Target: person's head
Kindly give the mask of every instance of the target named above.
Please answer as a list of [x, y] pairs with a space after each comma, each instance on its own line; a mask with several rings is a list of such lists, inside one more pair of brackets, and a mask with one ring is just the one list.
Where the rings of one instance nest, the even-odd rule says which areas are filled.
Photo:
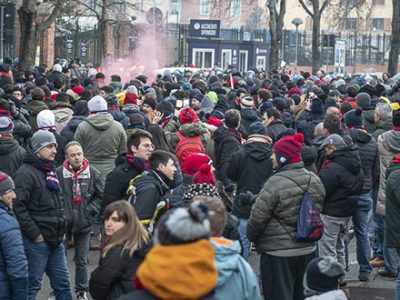
[[363, 128], [364, 118], [363, 120], [362, 109], [360, 108], [356, 108], [358, 109], [354, 109], [348, 112], [344, 115], [344, 121], [347, 128], [354, 128], [359, 129]]
[[14, 128], [14, 123], [11, 119], [11, 118], [5, 116], [1, 116], [3, 117], [0, 117], [0, 138], [10, 138], [14, 137], [12, 136]]
[[21, 88], [15, 87], [14, 86], [13, 92], [13, 96], [17, 98], [20, 102], [23, 99], [24, 95], [24, 94]]
[[331, 257], [317, 257], [310, 261], [306, 268], [303, 280], [304, 294], [308, 297], [310, 296], [322, 294], [339, 288], [339, 282], [340, 278], [344, 276], [344, 267], [333, 258]]
[[154, 149], [157, 150], [162, 150], [173, 153], [173, 149], [171, 148], [167, 138], [164, 130], [160, 126], [156, 125], [149, 125], [148, 130], [152, 136], [152, 140], [154, 145]]
[[128, 153], [130, 153], [134, 155], [134, 156], [147, 161], [149, 158], [151, 154], [154, 149], [154, 146], [152, 142], [152, 135], [148, 132], [144, 130], [140, 129], [134, 129], [128, 136], [127, 141], [127, 145]]
[[11, 177], [9, 176], [5, 173], [0, 171], [0, 201], [4, 202], [8, 207], [8, 208], [12, 209], [12, 205], [14, 200], [16, 199], [16, 195], [14, 191], [15, 187], [14, 183]]
[[224, 204], [222, 200], [218, 198], [211, 196], [201, 195], [197, 195], [192, 198], [192, 202], [198, 202], [203, 204], [207, 206], [209, 212], [209, 216], [211, 236], [216, 237], [220, 237], [224, 230], [227, 223], [227, 212]]
[[182, 172], [187, 175], [189, 176], [193, 176], [197, 171], [199, 171], [201, 166], [205, 164], [212, 164], [212, 160], [211, 159], [207, 154], [201, 153], [190, 153], [186, 158], [183, 166], [182, 167]]
[[277, 109], [275, 108], [269, 108], [263, 115], [264, 124], [267, 126], [274, 122], [282, 120], [281, 119], [281, 115]]
[[43, 101], [43, 100], [45, 96], [45, 92], [43, 91], [44, 90], [38, 87], [36, 87], [34, 88], [30, 91], [32, 100], [34, 100]]
[[174, 177], [174, 175], [177, 169], [176, 168], [171, 154], [168, 152], [161, 150], [157, 150], [152, 152], [149, 159], [150, 169], [159, 171], [160, 172], [164, 174], [168, 179], [172, 181]]
[[147, 231], [140, 222], [132, 205], [128, 201], [120, 200], [110, 204], [106, 207], [103, 215], [104, 217], [104, 226], [106, 238], [106, 244], [102, 253], [103, 258], [111, 248], [117, 245], [123, 245], [123, 249], [122, 252], [127, 251], [131, 257], [135, 250], [143, 246], [149, 242], [149, 236]]
[[288, 135], [284, 136], [275, 143], [274, 148], [273, 146], [274, 151], [271, 157], [274, 169], [279, 169], [289, 164], [293, 163], [297, 163], [301, 161], [302, 144], [304, 140], [304, 137], [302, 133], [297, 133], [293, 135]]
[[203, 101], [204, 97], [201, 93], [194, 93], [193, 97], [190, 100], [190, 105], [192, 108], [196, 110], [200, 108], [201, 106], [201, 102]]
[[181, 126], [182, 125], [187, 124], [194, 123], [199, 120], [197, 115], [193, 108], [189, 107], [185, 107], [187, 108], [183, 108], [180, 112], [179, 118]]
[[356, 102], [358, 106], [359, 107], [364, 110], [369, 109], [371, 104], [371, 96], [367, 93], [359, 93], [356, 97]]
[[53, 84], [55, 89], [60, 91], [64, 89], [65, 87], [65, 81], [62, 77], [58, 76], [54, 79]]
[[142, 109], [144, 113], [149, 113], [154, 111], [156, 107], [157, 102], [155, 97], [154, 94], [146, 94], [144, 100], [143, 99]]
[[344, 147], [346, 144], [344, 140], [340, 135], [336, 134], [332, 134], [327, 137], [326, 138], [322, 144], [321, 143], [320, 149], [323, 149], [325, 153], [327, 156], [331, 154], [335, 151]]
[[331, 106], [327, 108], [325, 116], [326, 114], [326, 116], [329, 115], [335, 115], [340, 118], [340, 112], [339, 108], [338, 108], [334, 106]]
[[272, 93], [269, 91], [264, 89], [260, 89], [259, 91], [258, 89], [258, 94], [261, 100], [261, 102], [266, 102], [268, 100], [272, 99]]
[[383, 122], [388, 121], [392, 119], [392, 109], [390, 105], [386, 103], [382, 102], [378, 102], [376, 106], [374, 112], [374, 120], [375, 124], [378, 124]]
[[208, 239], [210, 236], [210, 222], [208, 218], [208, 208], [203, 203], [195, 202], [190, 204], [189, 208], [179, 208], [169, 211], [163, 215], [158, 223], [155, 233], [154, 242], [163, 245], [176, 245], [190, 243], [203, 239]]
[[203, 184], [216, 185], [216, 179], [214, 173], [213, 173], [211, 164], [207, 163], [206, 163], [202, 165], [201, 165], [198, 171], [194, 173], [192, 181], [193, 184]]
[[104, 98], [98, 95], [99, 96], [94, 96], [88, 103], [88, 108], [90, 113], [95, 113], [93, 114], [100, 113], [104, 113], [108, 111], [108, 107], [107, 102]]
[[245, 96], [240, 98], [240, 103], [241, 109], [250, 108], [252, 108], [254, 105], [254, 99], [249, 95], [245, 95]]
[[331, 134], [338, 133], [342, 132], [341, 131], [341, 122], [338, 116], [331, 114], [327, 115], [326, 115], [323, 123], [324, 135], [327, 136]]
[[44, 160], [54, 162], [57, 151], [57, 144], [56, 139], [53, 133], [49, 131], [45, 130], [40, 130], [36, 132], [32, 135], [31, 141], [32, 149], [35, 154], [40, 158]]
[[318, 123], [315, 127], [314, 132], [314, 137], [323, 137], [324, 135], [324, 131], [323, 122]]
[[82, 147], [79, 142], [75, 141], [71, 141], [65, 146], [64, 150], [65, 154], [65, 158], [69, 165], [74, 169], [79, 169], [82, 165], [84, 161], [84, 155]]
[[233, 129], [238, 129], [240, 126], [241, 116], [240, 118], [240, 113], [239, 111], [234, 109], [231, 109], [225, 112], [225, 117], [224, 121], [226, 126]]
[[110, 86], [104, 86], [100, 88], [100, 93], [99, 95], [104, 98], [107, 98], [109, 94], [111, 94], [113, 90]]

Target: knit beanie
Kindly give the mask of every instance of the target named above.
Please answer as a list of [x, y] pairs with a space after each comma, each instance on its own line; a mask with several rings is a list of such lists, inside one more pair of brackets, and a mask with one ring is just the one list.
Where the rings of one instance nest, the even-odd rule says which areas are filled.
[[187, 156], [185, 160], [184, 164], [182, 168], [183, 173], [190, 176], [194, 175], [200, 168], [201, 165], [206, 164], [210, 164], [211, 160], [209, 156], [203, 153], [192, 153]]
[[107, 102], [104, 98], [98, 95], [94, 97], [88, 102], [88, 108], [90, 112], [95, 113], [106, 112], [108, 111]]
[[356, 108], [358, 109], [354, 109], [348, 112], [344, 115], [344, 119], [345, 123], [348, 128], [363, 128], [363, 120], [362, 109], [360, 108]]
[[301, 101], [301, 97], [297, 94], [293, 94], [289, 97], [292, 98], [295, 104], [295, 105], [299, 105]]
[[45, 130], [55, 129], [55, 116], [53, 112], [47, 109], [46, 110], [42, 110], [37, 116], [37, 121], [38, 129], [47, 129]]
[[156, 106], [157, 102], [156, 104], [156, 99], [149, 97], [147, 99], [146, 97], [143, 101], [143, 104], [146, 104], [150, 106], [152, 110], [155, 110]]
[[339, 286], [339, 280], [345, 273], [342, 264], [338, 263], [334, 258], [330, 257], [317, 257], [310, 261], [306, 268], [303, 281], [303, 285], [307, 294], [319, 294], [333, 290], [337, 290]]
[[268, 135], [268, 133], [267, 129], [263, 123], [259, 121], [253, 123], [249, 126], [248, 135], [258, 134], [263, 135]]
[[322, 101], [318, 98], [316, 98], [311, 101], [311, 113], [316, 115], [320, 115], [324, 114], [324, 107]]
[[156, 110], [164, 114], [164, 116], [167, 116], [173, 113], [174, 111], [174, 107], [170, 101], [165, 100], [161, 102], [156, 106]]
[[13, 133], [14, 125], [13, 121], [8, 117], [4, 116], [2, 117], [0, 117], [0, 137], [1, 139], [2, 135], [12, 134]]
[[301, 96], [301, 91], [298, 89], [294, 87], [292, 87], [288, 92], [288, 96], [290, 97], [295, 94], [299, 96]]
[[127, 87], [127, 93], [132, 93], [138, 95], [138, 91], [136, 87], [137, 86], [131, 85]]
[[36, 153], [42, 149], [44, 147], [50, 144], [54, 144], [57, 146], [56, 138], [52, 132], [45, 130], [40, 130], [36, 132], [32, 135], [31, 141], [32, 149], [34, 153]]
[[15, 187], [14, 183], [12, 179], [9, 175], [5, 173], [0, 171], [0, 195], [6, 194], [5, 193], [15, 189]]
[[274, 147], [274, 151], [277, 157], [278, 165], [282, 165], [290, 163], [296, 163], [301, 161], [302, 143], [304, 141], [304, 137], [302, 133], [297, 133], [293, 135], [288, 135], [283, 137], [275, 143]]
[[247, 96], [242, 98], [241, 97], [240, 102], [242, 107], [245, 108], [252, 108], [254, 104], [254, 99], [249, 96]]
[[183, 208], [179, 208], [169, 211], [162, 216], [155, 232], [155, 242], [158, 242], [163, 245], [174, 245], [194, 242], [201, 239], [208, 239], [210, 235], [210, 223], [208, 219], [208, 207], [198, 202], [192, 202], [188, 209]]
[[85, 90], [82, 86], [76, 86], [72, 88], [72, 91], [80, 96]]
[[130, 104], [137, 105], [137, 98], [138, 98], [136, 94], [132, 93], [127, 93], [125, 94], [124, 105]]
[[197, 121], [198, 121], [198, 119], [197, 115], [194, 110], [190, 107], [189, 107], [182, 109], [180, 113], [179, 118], [181, 124], [193, 123]]
[[280, 97], [275, 97], [272, 101], [273, 106], [279, 111], [282, 111], [286, 109], [287, 107], [285, 99], [284, 99]]
[[74, 115], [79, 116], [86, 116], [88, 113], [89, 112], [88, 107], [88, 102], [85, 100], [78, 100], [74, 105]]
[[211, 169], [211, 165], [209, 164], [205, 164], [201, 165], [199, 170], [193, 175], [193, 184], [208, 184], [215, 185], [216, 183], [216, 179]]
[[369, 109], [369, 108], [371, 104], [371, 96], [367, 93], [359, 93], [356, 98], [356, 102], [358, 106], [359, 107], [363, 109]]
[[273, 105], [272, 101], [269, 101], [269, 100], [265, 102], [260, 105], [259, 110], [261, 115], [262, 115], [269, 109], [273, 107]]

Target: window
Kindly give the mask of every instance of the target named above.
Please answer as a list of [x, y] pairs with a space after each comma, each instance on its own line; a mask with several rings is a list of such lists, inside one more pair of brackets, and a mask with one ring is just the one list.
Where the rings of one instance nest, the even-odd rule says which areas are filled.
[[248, 51], [246, 50], [240, 50], [239, 53], [239, 72], [241, 72], [242, 73], [247, 71], [248, 61]]
[[126, 2], [117, 2], [112, 5], [112, 9], [114, 13], [125, 13], [126, 11]]
[[357, 19], [355, 18], [347, 18], [345, 22], [345, 29], [352, 30], [357, 30]]
[[232, 50], [228, 49], [223, 49], [221, 52], [221, 68], [225, 70], [226, 68], [227, 70], [228, 66], [232, 64]]
[[372, 30], [384, 30], [384, 18], [373, 18], [372, 21]]
[[200, 0], [200, 15], [203, 16], [209, 16], [210, 11], [209, 7], [210, 5], [209, 0]]
[[197, 68], [212, 68], [214, 65], [214, 49], [204, 49], [194, 48], [193, 51], [192, 60]]
[[256, 66], [257, 70], [262, 71], [264, 71], [266, 66], [266, 57], [264, 56], [257, 56], [256, 59]]
[[232, 0], [231, 3], [231, 16], [236, 17], [240, 16], [240, 8], [241, 10], [240, 4], [240, 0]]

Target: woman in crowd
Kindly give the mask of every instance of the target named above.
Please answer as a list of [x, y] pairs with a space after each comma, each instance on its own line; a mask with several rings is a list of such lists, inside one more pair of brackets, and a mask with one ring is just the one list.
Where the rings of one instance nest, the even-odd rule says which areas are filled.
[[133, 290], [133, 282], [138, 266], [140, 265], [149, 249], [149, 237], [147, 231], [140, 223], [132, 206], [126, 201], [121, 200], [112, 203], [107, 206], [104, 212], [105, 225], [104, 223], [105, 237], [104, 244], [102, 245], [99, 266], [92, 272], [89, 284], [90, 293], [93, 299], [100, 300], [116, 299], [120, 296]]

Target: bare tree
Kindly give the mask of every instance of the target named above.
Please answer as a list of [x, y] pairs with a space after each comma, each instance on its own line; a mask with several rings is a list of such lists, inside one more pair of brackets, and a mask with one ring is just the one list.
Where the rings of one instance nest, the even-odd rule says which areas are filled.
[[[271, 39], [270, 44], [269, 61], [270, 69], [275, 69], [279, 68], [280, 64], [279, 53], [279, 49], [281, 49], [282, 38], [283, 34], [283, 26], [284, 16], [286, 12], [286, 0], [269, 0], [266, 4], [269, 11], [269, 17], [270, 15], [269, 23], [269, 27]], [[279, 6], [279, 11], [277, 10]]]
[[312, 6], [312, 12], [308, 7], [305, 0], [299, 0], [299, 2], [308, 15], [312, 18], [312, 71], [314, 74], [320, 69], [321, 63], [320, 39], [320, 29], [321, 17], [324, 11], [330, 3], [330, 0], [322, 0], [324, 1], [316, 0], [307, 0]]
[[400, 0], [392, 0], [393, 9], [392, 18], [392, 33], [390, 51], [389, 56], [388, 69], [388, 73], [392, 75], [392, 76], [396, 74], [397, 72], [398, 65], [400, 52]]
[[27, 67], [35, 65], [35, 55], [37, 42], [39, 39], [39, 34], [50, 27], [54, 22], [60, 11], [63, 1], [59, 0], [53, 1], [52, 7], [49, 7], [49, 14], [43, 21], [38, 14], [38, 6], [36, 1], [27, 0], [23, 0], [21, 7], [18, 10], [21, 31], [19, 53], [19, 69], [24, 71]]

